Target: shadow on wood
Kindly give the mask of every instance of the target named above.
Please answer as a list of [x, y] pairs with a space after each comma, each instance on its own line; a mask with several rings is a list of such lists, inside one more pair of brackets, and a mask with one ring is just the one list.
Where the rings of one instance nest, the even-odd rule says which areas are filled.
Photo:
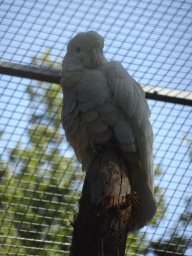
[[118, 151], [114, 149], [107, 149], [95, 156], [86, 175], [81, 198], [79, 202], [79, 211], [74, 220], [74, 229], [70, 254], [70, 256], [93, 256], [97, 255], [106, 256], [124, 256], [125, 252], [126, 242], [128, 233], [137, 229], [137, 220], [139, 205], [140, 205], [139, 198], [136, 192], [132, 190], [129, 180], [130, 176], [128, 173], [127, 166]]

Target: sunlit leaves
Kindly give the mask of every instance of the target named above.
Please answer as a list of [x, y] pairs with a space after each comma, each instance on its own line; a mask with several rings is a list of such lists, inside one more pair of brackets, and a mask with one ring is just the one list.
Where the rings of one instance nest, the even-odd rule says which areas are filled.
[[[21, 140], [15, 148], [10, 151], [9, 162], [1, 161], [0, 182], [1, 182], [0, 193], [0, 221], [1, 229], [0, 234], [3, 238], [0, 239], [1, 244], [6, 244], [6, 246], [1, 246], [2, 251], [8, 253], [20, 253], [34, 255], [52, 255], [52, 250], [60, 250], [56, 255], [65, 255], [61, 250], [69, 247], [63, 244], [69, 244], [69, 240], [72, 230], [69, 219], [72, 220], [76, 201], [72, 185], [75, 178], [74, 170], [70, 167], [73, 160], [62, 156], [61, 149], [64, 144], [63, 132], [61, 129], [60, 121], [62, 102], [61, 85], [41, 82], [33, 82], [32, 84], [28, 84], [26, 92], [30, 101], [29, 107], [31, 114], [29, 121], [29, 125], [25, 132], [29, 135], [27, 144]], [[37, 66], [42, 66], [46, 68], [53, 68], [60, 69], [51, 60], [49, 56], [51, 49], [46, 49], [45, 53], [39, 58], [34, 57], [32, 62]], [[17, 237], [17, 239], [12, 239], [9, 237]], [[18, 246], [16, 251], [13, 246]]]

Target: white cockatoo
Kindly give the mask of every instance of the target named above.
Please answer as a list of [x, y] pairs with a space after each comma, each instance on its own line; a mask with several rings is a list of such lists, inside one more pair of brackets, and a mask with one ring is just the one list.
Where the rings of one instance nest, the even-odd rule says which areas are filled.
[[[153, 131], [149, 120], [150, 112], [142, 87], [134, 80], [120, 63], [115, 61], [108, 62], [103, 54], [104, 38], [94, 31], [89, 31], [85, 33], [80, 33], [70, 40], [67, 47], [67, 52], [63, 60], [61, 84], [64, 95], [62, 113], [62, 123], [67, 139], [75, 151], [77, 158], [82, 164], [82, 168], [86, 171], [93, 159], [94, 151], [100, 147], [113, 144], [117, 146], [121, 152], [126, 162], [139, 162], [140, 170], [133, 174], [133, 184], [141, 200], [152, 200], [151, 204], [155, 203], [154, 194]], [[149, 221], [154, 216], [156, 209], [152, 215], [145, 220]]]

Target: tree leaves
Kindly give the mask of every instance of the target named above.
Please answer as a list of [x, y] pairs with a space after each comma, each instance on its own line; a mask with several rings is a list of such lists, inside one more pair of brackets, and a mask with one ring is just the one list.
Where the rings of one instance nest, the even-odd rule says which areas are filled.
[[[18, 254], [19, 253], [34, 255], [53, 255], [52, 252], [58, 250], [57, 255], [64, 255], [63, 247], [66, 251], [69, 246], [63, 246], [64, 243], [69, 244], [71, 231], [69, 220], [72, 218], [76, 201], [74, 194], [73, 181], [75, 178], [74, 169], [70, 166], [73, 160], [68, 158], [64, 158], [60, 149], [64, 143], [63, 133], [60, 123], [62, 97], [60, 85], [47, 83], [33, 82], [27, 86], [26, 92], [29, 96], [31, 117], [29, 121], [29, 129], [26, 130], [29, 140], [27, 144], [20, 141], [15, 148], [10, 151], [9, 161], [0, 161], [1, 165], [0, 180], [1, 184], [0, 189], [1, 194], [0, 197], [1, 202], [0, 209], [1, 228], [0, 235], [1, 252]], [[40, 59], [33, 57], [33, 64], [42, 65], [48, 68], [53, 67], [54, 63], [50, 59], [49, 55], [50, 49], [47, 49]]]

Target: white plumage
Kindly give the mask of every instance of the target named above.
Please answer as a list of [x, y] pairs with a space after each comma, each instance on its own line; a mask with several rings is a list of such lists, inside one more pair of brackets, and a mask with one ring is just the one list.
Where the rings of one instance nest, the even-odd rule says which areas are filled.
[[146, 181], [153, 195], [154, 192], [153, 150], [153, 134], [151, 125], [149, 120], [150, 112], [143, 89], [128, 73], [119, 62], [114, 61], [108, 62], [103, 55], [104, 39], [97, 33], [93, 31], [88, 31], [90, 32], [77, 34], [68, 44], [66, 56], [64, 56], [61, 83], [64, 95], [62, 117], [62, 123], [65, 130], [67, 139], [73, 148], [78, 159], [82, 164], [83, 169], [87, 170], [93, 158], [93, 150], [98, 145], [105, 145], [112, 139], [116, 142], [128, 161], [142, 162], [143, 169], [142, 171]]

